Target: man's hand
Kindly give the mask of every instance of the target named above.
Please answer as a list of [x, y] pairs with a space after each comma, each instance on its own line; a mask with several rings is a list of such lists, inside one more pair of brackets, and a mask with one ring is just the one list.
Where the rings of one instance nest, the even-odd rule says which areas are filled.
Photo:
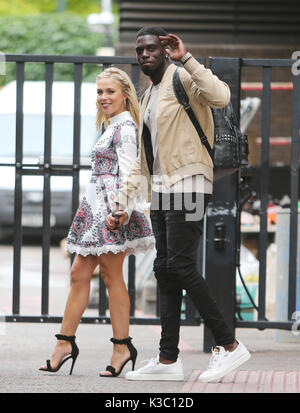
[[187, 52], [186, 48], [182, 40], [176, 35], [172, 34], [168, 34], [168, 36], [159, 36], [159, 38], [165, 47], [165, 49], [166, 53], [170, 56], [172, 60], [176, 61], [180, 61], [180, 60]]
[[109, 214], [106, 219], [107, 226], [110, 231], [114, 232], [120, 229], [128, 219], [128, 215], [127, 212], [120, 210]]

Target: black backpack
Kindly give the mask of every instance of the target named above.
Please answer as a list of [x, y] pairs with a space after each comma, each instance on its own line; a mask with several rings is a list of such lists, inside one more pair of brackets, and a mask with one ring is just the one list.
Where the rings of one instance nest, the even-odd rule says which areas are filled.
[[217, 180], [227, 175], [234, 173], [240, 167], [248, 165], [248, 156], [249, 152], [247, 135], [242, 133], [233, 109], [231, 102], [223, 108], [211, 109], [214, 122], [214, 148], [212, 149], [194, 113], [189, 104], [189, 100], [187, 95], [180, 80], [179, 73], [179, 68], [177, 67], [173, 77], [173, 86], [174, 92], [179, 102], [184, 108], [197, 131], [201, 141], [206, 148], [213, 161], [214, 167], [214, 180]]

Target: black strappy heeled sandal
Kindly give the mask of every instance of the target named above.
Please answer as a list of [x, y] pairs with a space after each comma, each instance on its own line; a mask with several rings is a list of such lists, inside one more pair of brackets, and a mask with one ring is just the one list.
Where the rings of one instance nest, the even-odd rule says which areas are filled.
[[40, 368], [38, 369], [42, 371], [53, 372], [57, 372], [61, 367], [67, 360], [72, 359], [72, 363], [70, 371], [69, 375], [70, 374], [71, 376], [73, 369], [74, 365], [79, 353], [79, 350], [75, 342], [75, 340], [76, 336], [68, 336], [60, 334], [56, 334], [55, 337], [59, 340], [64, 340], [70, 342], [72, 346], [72, 350], [70, 355], [66, 356], [59, 364], [55, 369], [51, 368], [50, 360], [46, 360], [47, 366], [46, 368]]
[[128, 337], [129, 338], [119, 340], [117, 339], [111, 338], [110, 341], [115, 344], [126, 344], [130, 353], [130, 358], [129, 358], [125, 361], [117, 373], [115, 369], [113, 366], [109, 365], [106, 367], [106, 371], [110, 371], [111, 375], [99, 374], [100, 377], [117, 377], [122, 371], [127, 362], [131, 360], [132, 362], [132, 370], [134, 370], [136, 360], [137, 356], [137, 351], [136, 349], [131, 342], [132, 338]]

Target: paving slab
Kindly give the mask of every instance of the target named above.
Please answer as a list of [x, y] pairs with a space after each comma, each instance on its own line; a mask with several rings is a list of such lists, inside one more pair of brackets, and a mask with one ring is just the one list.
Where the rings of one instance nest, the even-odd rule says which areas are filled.
[[[210, 354], [203, 352], [203, 327], [181, 327], [180, 356], [184, 365], [185, 379], [181, 382], [144, 382], [128, 381], [123, 377], [132, 364], [128, 363], [118, 378], [99, 378], [99, 372], [109, 363], [113, 345], [109, 340], [112, 335], [111, 325], [97, 325], [81, 324], [76, 335], [80, 353], [71, 376], [68, 374], [70, 366], [64, 365], [58, 373], [47, 373], [37, 370], [50, 357], [56, 341], [54, 334], [58, 332], [59, 326], [55, 324], [31, 323], [7, 323], [0, 336], [0, 364], [1, 368], [0, 381], [0, 393], [73, 393], [121, 394], [141, 395], [168, 394], [251, 393], [300, 393], [300, 347], [298, 343], [290, 342], [279, 343], [274, 341], [274, 331], [270, 330], [259, 331], [254, 329], [237, 329], [236, 334], [248, 348], [252, 357], [235, 372], [224, 377], [220, 383], [203, 384], [198, 382], [198, 377], [208, 365]], [[143, 360], [153, 358], [157, 353], [160, 335], [160, 326], [132, 325], [129, 332], [138, 351], [136, 369], [140, 367]]]

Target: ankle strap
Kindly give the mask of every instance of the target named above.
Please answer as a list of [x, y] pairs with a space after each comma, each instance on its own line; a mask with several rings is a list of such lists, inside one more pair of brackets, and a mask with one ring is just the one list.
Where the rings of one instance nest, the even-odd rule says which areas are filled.
[[68, 336], [60, 334], [56, 334], [55, 336], [57, 339], [58, 340], [63, 340], [71, 342], [74, 342], [76, 338], [76, 336]]
[[110, 341], [115, 344], [127, 344], [131, 343], [132, 337], [130, 337], [123, 339], [119, 339], [111, 338]]

